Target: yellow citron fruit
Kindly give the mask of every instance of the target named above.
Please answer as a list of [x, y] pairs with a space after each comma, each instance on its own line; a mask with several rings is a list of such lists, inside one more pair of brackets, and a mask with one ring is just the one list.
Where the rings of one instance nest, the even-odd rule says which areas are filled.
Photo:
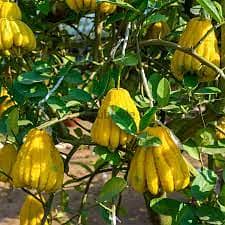
[[135, 191], [142, 193], [148, 189], [153, 195], [158, 194], [160, 190], [167, 192], [171, 192], [180, 190], [185, 188], [189, 184], [190, 180], [190, 176], [189, 169], [177, 145], [173, 139], [170, 132], [166, 127], [157, 126], [155, 127], [150, 127], [145, 130], [149, 135], [157, 137], [161, 140], [161, 145], [156, 147], [138, 147], [132, 160], [128, 174], [128, 181]]
[[95, 10], [99, 10], [101, 14], [102, 13], [109, 14], [114, 12], [116, 9], [116, 5], [108, 3], [101, 3], [98, 5], [97, 6], [96, 0], [66, 0], [67, 5], [73, 10], [78, 13], [81, 12], [89, 12], [87, 11], [94, 12]]
[[[16, 160], [17, 152], [14, 146], [15, 145], [9, 144], [5, 144], [0, 150], [0, 170], [9, 176], [11, 175], [11, 173], [12, 167]], [[9, 178], [0, 172], [0, 181], [5, 182], [9, 181]]]
[[[217, 39], [212, 25], [211, 21], [207, 19], [202, 19], [197, 17], [190, 20], [187, 24], [186, 28], [181, 36], [178, 44], [182, 47], [187, 48], [194, 48], [198, 43], [198, 46], [194, 49], [197, 54], [209, 61], [217, 66], [220, 66], [220, 58]], [[193, 73], [197, 73], [199, 82], [206, 82], [214, 80], [216, 77], [217, 73], [206, 65], [204, 65], [191, 55], [184, 53], [180, 51], [176, 50], [173, 56], [171, 64], [171, 70], [174, 75], [178, 80], [182, 80], [184, 74], [188, 72]], [[208, 35], [205, 37], [206, 33]], [[202, 40], [203, 36], [205, 38]]]
[[150, 25], [145, 36], [146, 39], [163, 39], [169, 34], [170, 30], [170, 29], [167, 23], [163, 21], [159, 22], [157, 22]]
[[120, 145], [124, 146], [132, 140], [132, 136], [126, 133], [119, 128], [112, 120], [108, 114], [109, 107], [114, 105], [119, 107], [127, 111], [131, 115], [134, 120], [138, 129], [139, 126], [140, 116], [136, 106], [130, 95], [128, 91], [122, 88], [112, 88], [107, 94], [102, 102], [102, 104], [98, 112], [97, 117], [92, 127], [91, 132], [91, 136], [93, 141], [98, 144], [104, 146], [109, 147], [113, 149], [117, 148]]
[[[20, 215], [19, 213], [20, 219], [20, 225], [41, 225], [41, 221], [44, 215], [44, 209], [42, 203], [30, 195], [28, 195], [25, 200], [20, 210]], [[44, 225], [48, 225], [48, 224], [47, 220], [44, 224]], [[43, 195], [42, 198], [43, 200]]]
[[[217, 123], [217, 127], [220, 129], [216, 129], [216, 135], [217, 139], [221, 140], [219, 139], [225, 139], [225, 116], [224, 116], [220, 118]], [[222, 131], [224, 132], [221, 132]]]
[[14, 20], [6, 18], [1, 18], [0, 21], [0, 49], [4, 55], [10, 55], [11, 50], [14, 49], [14, 50], [19, 48], [27, 51], [31, 51], [35, 49], [36, 47], [36, 39], [33, 32], [32, 31], [26, 24], [19, 20], [14, 19]]
[[31, 129], [28, 134], [26, 138], [18, 153], [17, 159], [13, 167], [12, 173], [13, 183], [16, 187], [26, 187], [32, 189], [36, 189], [39, 191], [54, 192], [62, 187], [64, 172], [64, 168], [63, 161], [58, 151], [55, 147], [52, 138], [46, 131], [37, 129]]
[[1, 104], [0, 102], [0, 116], [9, 108], [14, 105], [14, 103], [10, 98], [9, 96], [6, 88], [2, 87], [0, 93], [0, 97], [8, 96], [7, 97]]
[[13, 2], [3, 1], [1, 0], [0, 3], [0, 18], [18, 19], [21, 20], [22, 16], [21, 11], [18, 5], [16, 4], [18, 3]]

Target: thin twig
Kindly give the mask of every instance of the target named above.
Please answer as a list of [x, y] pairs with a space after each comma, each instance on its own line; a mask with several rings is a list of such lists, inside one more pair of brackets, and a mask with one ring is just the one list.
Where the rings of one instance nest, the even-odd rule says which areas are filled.
[[150, 45], [158, 45], [168, 47], [179, 50], [179, 51], [183, 52], [192, 56], [202, 63], [203, 64], [211, 68], [216, 72], [224, 79], [225, 79], [225, 75], [222, 69], [221, 69], [217, 66], [206, 59], [195, 52], [193, 48], [186, 48], [182, 47], [179, 45], [175, 43], [168, 41], [156, 39], [149, 39], [151, 40], [142, 41], [140, 42], [140, 46], [142, 47]]

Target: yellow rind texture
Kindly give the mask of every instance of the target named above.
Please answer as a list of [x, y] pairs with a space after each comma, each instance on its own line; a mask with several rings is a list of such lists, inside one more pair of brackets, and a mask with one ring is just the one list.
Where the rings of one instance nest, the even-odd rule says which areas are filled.
[[0, 116], [9, 108], [14, 105], [14, 103], [10, 98], [10, 96], [9, 96], [6, 88], [4, 87], [2, 87], [0, 93], [0, 97], [7, 96], [7, 97], [0, 105]]
[[140, 116], [136, 106], [134, 102], [130, 96], [128, 91], [122, 88], [112, 88], [107, 94], [103, 100], [100, 108], [98, 112], [97, 117], [91, 128], [91, 137], [94, 143], [113, 149], [116, 149], [120, 145], [124, 146], [132, 140], [131, 136], [126, 133], [119, 128], [112, 120], [108, 114], [109, 106], [117, 106], [127, 111], [131, 115], [134, 120], [138, 129], [139, 126]]
[[150, 25], [145, 36], [146, 39], [163, 39], [169, 34], [170, 30], [170, 29], [167, 23], [163, 21], [159, 21], [161, 22], [157, 22]]
[[[11, 175], [12, 166], [16, 160], [17, 152], [14, 146], [15, 145], [9, 144], [5, 144], [0, 150], [0, 170], [1, 170], [6, 174], [9, 176]], [[9, 178], [6, 176], [0, 173], [0, 181], [5, 182], [9, 181]]]
[[[218, 120], [217, 125], [221, 130], [225, 132], [225, 117], [224, 116], [222, 117]], [[218, 129], [216, 129], [216, 136], [218, 140], [223, 139], [225, 139], [225, 134], [224, 134]]]
[[22, 16], [22, 14], [20, 9], [18, 5], [14, 2], [2, 2], [1, 0], [0, 9], [0, 18], [4, 18], [15, 19], [21, 20]]
[[74, 10], [76, 13], [83, 12], [93, 12], [99, 10], [100, 13], [105, 14], [109, 14], [113, 13], [116, 9], [117, 8], [116, 5], [108, 3], [101, 3], [98, 5], [97, 6], [96, 0], [66, 0], [66, 2], [70, 9]]
[[[186, 48], [193, 48], [198, 55], [205, 58], [212, 63], [219, 67], [220, 65], [220, 58], [218, 44], [216, 36], [212, 24], [210, 20], [197, 17], [190, 20], [187, 24], [186, 28], [182, 34], [178, 43], [181, 47]], [[185, 73], [196, 73], [198, 77], [199, 82], [207, 82], [215, 80], [217, 73], [206, 65], [202, 65], [197, 59], [192, 56], [188, 54], [183, 53], [182, 51], [176, 50], [172, 58], [171, 63], [171, 70], [173, 74], [178, 80], [182, 80]]]
[[28, 134], [23, 145], [22, 145], [20, 149], [15, 163], [12, 170], [12, 175], [13, 183], [15, 187], [26, 187], [31, 189], [35, 189], [39, 191], [54, 192], [61, 188], [63, 181], [64, 169], [64, 165], [61, 157], [59, 152], [55, 147], [52, 138], [45, 131], [37, 129], [32, 129]]
[[157, 195], [160, 192], [169, 192], [178, 191], [183, 189], [189, 185], [190, 179], [190, 174], [188, 166], [179, 149], [176, 143], [172, 134], [168, 128], [159, 126], [145, 128], [145, 130], [149, 135], [157, 137], [161, 140], [161, 145], [154, 147], [138, 147], [131, 161], [131, 164], [128, 173], [128, 182], [135, 191], [142, 193], [148, 189], [153, 195]]
[[145, 149], [143, 148], [138, 148], [135, 153], [134, 157], [131, 163], [130, 170], [128, 174], [128, 181], [136, 192], [142, 193], [146, 191], [146, 185], [145, 166]]
[[[20, 225], [40, 225], [41, 223], [41, 219], [43, 218], [44, 214], [44, 209], [42, 203], [30, 195], [28, 195], [25, 200], [20, 210], [19, 216], [20, 220]], [[48, 224], [47, 220], [44, 225], [48, 225]], [[43, 200], [43, 195], [42, 198]]]

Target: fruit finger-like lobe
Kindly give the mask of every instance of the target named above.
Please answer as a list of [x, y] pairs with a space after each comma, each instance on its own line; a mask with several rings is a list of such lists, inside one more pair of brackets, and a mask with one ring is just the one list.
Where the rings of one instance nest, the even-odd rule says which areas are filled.
[[12, 2], [1, 2], [0, 14], [0, 18], [4, 18], [15, 19], [21, 20], [22, 16], [21, 11], [19, 7], [16, 3]]
[[1, 18], [0, 21], [0, 34], [3, 47], [4, 51], [5, 50], [12, 48], [13, 44], [13, 33], [10, 25], [10, 21], [9, 20], [5, 18]]
[[[16, 160], [17, 154], [17, 152], [14, 146], [15, 145], [9, 144], [5, 144], [0, 150], [0, 170], [2, 171], [9, 176], [11, 176], [11, 172], [12, 168], [13, 165]], [[9, 178], [3, 174], [0, 173], [0, 181], [5, 182], [9, 181]]]
[[[190, 20], [187, 24], [186, 28], [181, 36], [178, 44], [185, 48], [195, 47], [197, 44], [197, 48], [195, 50], [197, 54], [207, 59], [212, 63], [218, 66], [220, 65], [220, 59], [218, 46], [217, 39], [210, 20], [206, 19], [202, 19], [197, 17]], [[171, 70], [177, 79], [183, 79], [183, 74], [188, 72], [192, 73], [196, 73], [200, 82], [206, 82], [214, 80], [216, 77], [216, 73], [210, 68], [206, 66], [201, 66], [201, 63], [196, 59], [194, 57], [177, 50], [176, 50], [172, 59], [171, 64]], [[181, 71], [177, 68], [182, 68], [182, 71]], [[215, 63], [213, 62], [213, 58], [215, 59]], [[180, 59], [183, 57], [183, 60]]]
[[34, 35], [31, 29], [24, 23], [22, 21], [16, 20], [16, 22], [20, 30], [20, 32], [22, 35], [23, 36], [22, 47], [28, 49], [28, 50], [32, 50], [36, 48], [36, 40]]
[[63, 180], [63, 162], [57, 150], [54, 145], [52, 138], [45, 131], [37, 129], [33, 129], [28, 133], [24, 142], [19, 151], [18, 156], [15, 163], [13, 167], [12, 174], [13, 182], [16, 187], [26, 187], [40, 191], [52, 192], [55, 191], [61, 187]]
[[119, 144], [120, 140], [120, 128], [117, 126], [112, 122], [111, 123], [111, 133], [110, 138], [109, 147], [113, 149], [116, 149], [117, 147], [120, 143]]
[[125, 133], [121, 134], [121, 130], [112, 120], [108, 114], [109, 106], [117, 106], [127, 111], [135, 121], [137, 127], [139, 127], [140, 118], [139, 113], [136, 106], [134, 102], [130, 96], [128, 91], [122, 88], [112, 88], [107, 94], [103, 100], [100, 108], [98, 112], [97, 117], [91, 128], [91, 136], [93, 141], [98, 144], [115, 149], [120, 145], [126, 145], [132, 139], [129, 135]]
[[128, 177], [128, 180], [130, 180], [131, 185], [135, 191], [141, 193], [145, 192], [146, 188], [146, 184], [145, 167], [145, 149], [143, 148], [138, 148], [135, 153], [134, 158], [131, 163], [131, 166]]
[[169, 166], [166, 162], [164, 158], [162, 152], [162, 148], [160, 147], [158, 147], [153, 149], [154, 160], [155, 160], [157, 171], [159, 175], [160, 182], [162, 186], [162, 189], [166, 192], [173, 192], [174, 190], [174, 180], [171, 168]]
[[[184, 189], [189, 184], [190, 180], [190, 174], [188, 166], [177, 145], [173, 139], [172, 134], [169, 129], [165, 127], [166, 128], [161, 128], [164, 133], [167, 142], [177, 161], [177, 165], [179, 165], [181, 170], [183, 174], [183, 183], [181, 188], [179, 189]], [[176, 168], [179, 169], [179, 167]]]
[[159, 180], [156, 167], [155, 164], [155, 162], [152, 150], [153, 149], [150, 148], [146, 149], [146, 154], [145, 167], [145, 171], [147, 183], [148, 190], [154, 195], [157, 195], [159, 191]]
[[79, 9], [77, 5], [75, 0], [66, 0], [67, 5], [71, 8], [69, 9], [75, 10], [73, 11], [79, 12]]
[[[44, 209], [42, 203], [30, 195], [28, 195], [25, 200], [20, 210], [19, 216], [20, 218], [20, 225], [40, 225], [41, 219], [43, 218], [44, 214]], [[48, 224], [47, 220], [44, 225], [48, 225]], [[43, 197], [42, 195], [42, 199], [44, 199]]]
[[11, 28], [13, 32], [13, 41], [14, 45], [18, 47], [22, 46], [23, 38], [23, 36], [20, 32], [20, 30], [18, 24], [15, 22], [17, 21], [11, 20], [10, 23]]

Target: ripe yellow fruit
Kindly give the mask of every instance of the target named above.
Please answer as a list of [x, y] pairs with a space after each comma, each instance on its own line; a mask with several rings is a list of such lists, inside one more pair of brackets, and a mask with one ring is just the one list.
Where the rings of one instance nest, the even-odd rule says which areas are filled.
[[100, 108], [98, 112], [97, 117], [92, 127], [91, 132], [91, 136], [93, 141], [98, 144], [104, 146], [109, 147], [113, 149], [117, 148], [120, 145], [124, 146], [131, 141], [132, 137], [131, 135], [127, 134], [118, 127], [112, 120], [108, 114], [108, 107], [115, 105], [127, 111], [131, 115], [135, 122], [138, 128], [139, 126], [140, 116], [135, 104], [130, 95], [128, 91], [122, 88], [114, 88], [109, 91], [104, 99]]
[[[9, 176], [11, 175], [11, 173], [12, 167], [16, 160], [17, 152], [14, 146], [15, 145], [9, 144], [5, 144], [0, 150], [0, 171], [2, 171]], [[0, 172], [0, 181], [5, 182], [9, 181], [9, 178]]]
[[17, 159], [13, 167], [12, 173], [13, 183], [16, 187], [26, 187], [32, 189], [36, 189], [39, 191], [54, 192], [61, 188], [63, 182], [64, 168], [63, 162], [61, 157], [58, 151], [55, 147], [52, 139], [46, 131], [37, 129], [32, 129], [28, 134], [24, 143], [21, 147], [18, 154]]
[[0, 18], [0, 49], [3, 55], [10, 55], [12, 51], [19, 49], [27, 51], [31, 51], [35, 49], [36, 47], [36, 39], [33, 32], [32, 31], [26, 24], [19, 20], [13, 19], [4, 18]]
[[167, 23], [163, 21], [159, 22], [157, 22], [150, 25], [145, 36], [146, 39], [163, 39], [169, 34], [170, 30], [170, 29]]
[[9, 96], [6, 88], [2, 87], [0, 93], [0, 97], [7, 96], [7, 97], [0, 105], [0, 116], [9, 108], [14, 105], [14, 103], [10, 98]]
[[[217, 40], [211, 21], [207, 19], [202, 19], [197, 17], [192, 19], [188, 22], [185, 30], [181, 36], [178, 44], [182, 47], [187, 48], [194, 48], [198, 43], [197, 49], [196, 47], [195, 52], [217, 66], [220, 66], [220, 58]], [[213, 70], [207, 66], [202, 64], [196, 59], [194, 57], [180, 51], [176, 50], [173, 56], [171, 64], [171, 70], [175, 77], [179, 80], [183, 80], [183, 75], [188, 72], [192, 73], [196, 73], [200, 82], [206, 82], [214, 80], [216, 77], [217, 73]], [[207, 36], [202, 40], [200, 44], [198, 44], [201, 40], [207, 33]]]
[[223, 132], [224, 130], [224, 133], [223, 133], [218, 129], [216, 129], [216, 136], [218, 140], [223, 139], [225, 139], [225, 118], [224, 116], [220, 118], [217, 123], [218, 128], [220, 128]]
[[[146, 128], [145, 132], [146, 132], [150, 135], [160, 138], [162, 144], [157, 147], [138, 147], [132, 160], [130, 168], [128, 174], [128, 181], [133, 188], [139, 192], [144, 192], [146, 186], [149, 191], [154, 195], [159, 193], [160, 189], [165, 192], [171, 192], [180, 190], [185, 188], [189, 184], [190, 180], [190, 176], [189, 169], [178, 147], [174, 141], [169, 130], [165, 127], [158, 126]], [[141, 189], [139, 184], [134, 182], [136, 174], [141, 174], [141, 185]], [[142, 151], [142, 157], [140, 157], [140, 151]], [[142, 172], [144, 167], [145, 173]], [[138, 167], [136, 165], [142, 165]]]
[[19, 7], [15, 2], [11, 2], [3, 1], [1, 0], [0, 3], [0, 18], [4, 18], [15, 19], [21, 20], [22, 16], [21, 11]]
[[[44, 209], [42, 203], [30, 195], [28, 195], [25, 200], [21, 208], [20, 213], [20, 225], [41, 225], [41, 221], [44, 215]], [[48, 224], [47, 220], [44, 225], [48, 225]]]
[[73, 10], [78, 13], [81, 12], [94, 12], [95, 10], [99, 10], [101, 14], [102, 13], [107, 14], [113, 13], [116, 9], [116, 5], [108, 3], [103, 3], [99, 4], [99, 6], [97, 5], [96, 0], [66, 0], [67, 5]]

